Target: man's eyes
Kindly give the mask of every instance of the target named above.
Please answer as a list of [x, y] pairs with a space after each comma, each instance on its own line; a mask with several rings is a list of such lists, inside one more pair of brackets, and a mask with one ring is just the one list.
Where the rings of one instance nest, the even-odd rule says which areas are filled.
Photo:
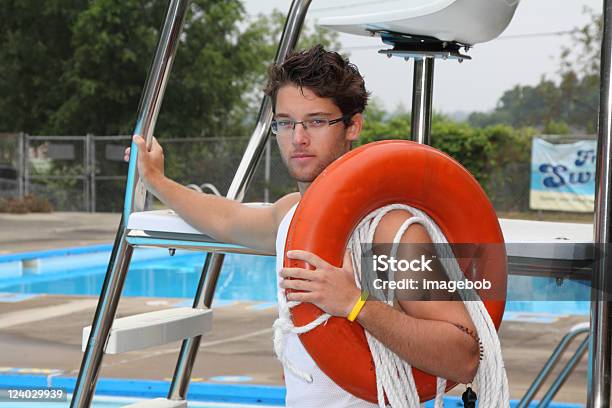
[[308, 121], [308, 124], [312, 126], [317, 127], [324, 126], [327, 122], [327, 120], [325, 119], [320, 119], [316, 118]]
[[292, 125], [293, 121], [285, 120], [277, 120], [277, 126], [282, 127], [292, 127]]

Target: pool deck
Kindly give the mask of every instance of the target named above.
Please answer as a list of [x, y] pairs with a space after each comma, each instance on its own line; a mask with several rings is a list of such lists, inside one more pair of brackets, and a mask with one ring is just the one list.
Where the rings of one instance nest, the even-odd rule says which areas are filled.
[[[43, 295], [13, 302], [0, 299], [0, 374], [4, 371], [16, 372], [18, 368], [24, 374], [59, 373], [70, 376], [77, 376], [82, 357], [81, 344], [82, 328], [91, 324], [98, 298], [79, 296], [59, 296]], [[283, 385], [282, 370], [272, 351], [272, 324], [276, 317], [276, 310], [273, 305], [249, 302], [221, 304], [214, 308], [213, 332], [203, 337], [192, 377], [194, 381], [214, 381], [213, 376], [244, 376], [245, 383]], [[112, 242], [119, 222], [120, 214], [53, 213], [20, 215], [0, 214], [0, 254]], [[504, 321], [499, 332], [513, 399], [519, 399], [539, 371], [554, 347], [570, 327], [579, 322], [588, 320], [588, 316], [534, 316], [514, 314], [515, 319]], [[106, 377], [168, 380], [173, 374], [180, 343], [167, 345], [125, 354], [105, 356], [101, 376]], [[117, 317], [172, 307], [185, 299], [129, 297], [121, 299]], [[584, 357], [555, 399], [561, 402], [586, 403], [586, 360]], [[561, 363], [569, 360], [569, 352]]]

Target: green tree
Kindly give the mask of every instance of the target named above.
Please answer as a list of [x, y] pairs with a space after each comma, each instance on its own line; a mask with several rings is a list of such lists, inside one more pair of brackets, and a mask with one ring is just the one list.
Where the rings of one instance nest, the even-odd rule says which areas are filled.
[[572, 128], [580, 131], [595, 132], [597, 124], [597, 116], [599, 100], [599, 70], [602, 29], [602, 16], [589, 9], [584, 9], [590, 16], [590, 23], [574, 30], [572, 37], [572, 45], [563, 49], [560, 57], [559, 80], [554, 81], [543, 76], [536, 86], [526, 86], [518, 85], [503, 94], [493, 112], [489, 113], [476, 112], [471, 114], [468, 120], [471, 125], [481, 127], [501, 123], [519, 127], [524, 126], [535, 126], [543, 130], [550, 123], [561, 122]]
[[[157, 0], [8, 0], [0, 4], [0, 14], [3, 18], [0, 35], [3, 46], [0, 54], [0, 130], [45, 134], [129, 134], [133, 129], [139, 99], [153, 55], [168, 2]], [[254, 100], [261, 100], [261, 89], [267, 65], [272, 61], [285, 18], [279, 11], [249, 23], [242, 3], [238, 0], [192, 0], [164, 100], [156, 130], [157, 136], [219, 136], [242, 133], [252, 125], [252, 116], [245, 118], [245, 114], [254, 111]], [[306, 29], [300, 46], [317, 42], [337, 46], [336, 35], [326, 31]]]
[[63, 96], [59, 79], [68, 65], [73, 53], [70, 44], [72, 36], [71, 23], [87, 5], [87, 0], [5, 0], [0, 3], [0, 45], [0, 111], [0, 131], [14, 132], [23, 130], [33, 133], [41, 132], [52, 111], [62, 103]]

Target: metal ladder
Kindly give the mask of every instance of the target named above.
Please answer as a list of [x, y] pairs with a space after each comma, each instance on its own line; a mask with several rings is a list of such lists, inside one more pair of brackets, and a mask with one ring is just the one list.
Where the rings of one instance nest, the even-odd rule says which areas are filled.
[[[104, 354], [125, 352], [182, 340], [182, 345], [167, 398], [148, 401], [133, 406], [185, 407], [187, 390], [202, 334], [210, 330], [212, 319], [211, 305], [225, 253], [259, 253], [245, 247], [216, 241], [195, 231], [170, 211], [145, 211], [146, 191], [137, 174], [137, 147], [132, 143], [123, 211], [92, 325], [84, 329], [83, 348], [84, 354], [70, 405], [73, 408], [90, 407]], [[206, 251], [207, 255], [191, 308], [177, 308], [114, 319], [133, 251], [136, 246], [167, 247], [172, 255], [174, 249], [191, 249]], [[161, 34], [141, 99], [134, 134], [142, 135], [150, 149], [155, 125], [189, 5], [189, 0], [170, 0]], [[227, 198], [241, 202], [267, 143], [269, 129], [273, 116], [271, 100], [264, 96], [260, 109], [257, 123], [227, 194]], [[281, 63], [296, 44], [311, 0], [293, 0], [287, 18], [274, 61]], [[162, 220], [173, 228], [148, 228]]]
[[589, 334], [590, 326], [588, 322], [584, 322], [575, 325], [568, 331], [553, 351], [534, 381], [518, 404], [516, 408], [527, 408], [529, 405], [568, 347], [580, 334], [587, 333], [575, 351], [555, 379], [545, 394], [539, 402], [536, 408], [543, 408], [548, 406], [574, 369], [588, 350]]

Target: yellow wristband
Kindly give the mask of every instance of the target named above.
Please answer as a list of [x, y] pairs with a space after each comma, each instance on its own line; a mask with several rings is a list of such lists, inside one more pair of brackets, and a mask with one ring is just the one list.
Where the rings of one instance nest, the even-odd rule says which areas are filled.
[[348, 320], [352, 322], [355, 320], [365, 304], [366, 301], [368, 296], [369, 295], [367, 291], [364, 291], [359, 298], [353, 307], [347, 318]]

